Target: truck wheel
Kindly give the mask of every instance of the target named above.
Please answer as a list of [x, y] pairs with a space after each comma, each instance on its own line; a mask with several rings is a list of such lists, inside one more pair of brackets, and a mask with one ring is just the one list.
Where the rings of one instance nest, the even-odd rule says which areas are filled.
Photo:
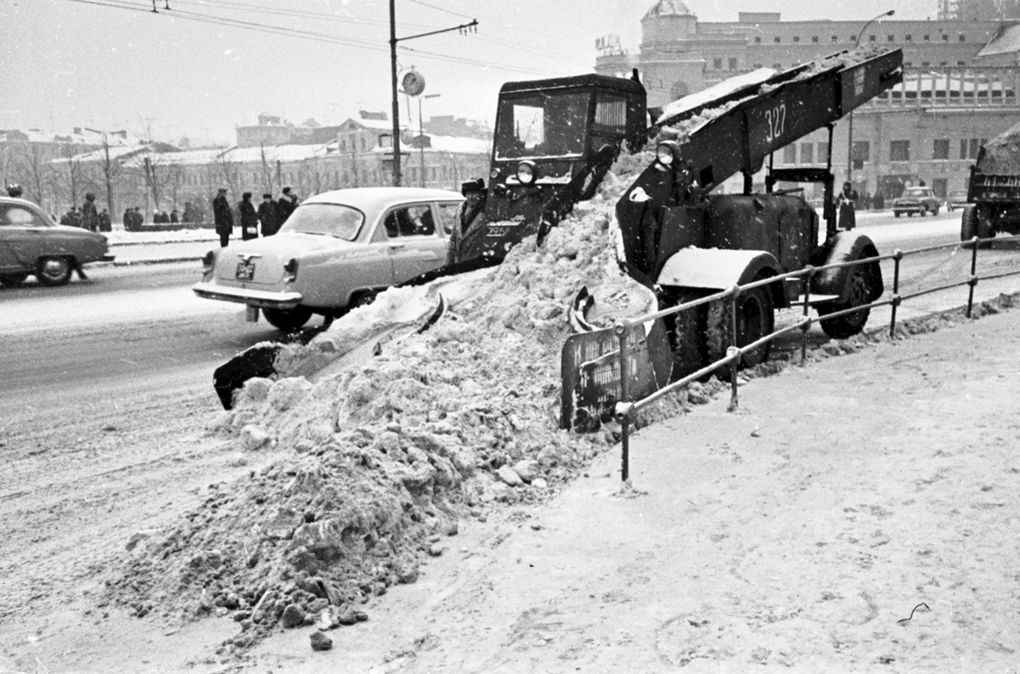
[[67, 284], [70, 280], [73, 268], [69, 258], [53, 256], [51, 257], [44, 257], [39, 260], [36, 273], [36, 277], [41, 284], [45, 286], [61, 286]]
[[0, 275], [0, 285], [10, 288], [20, 287], [21, 285], [27, 277], [27, 273], [9, 273]]
[[[992, 239], [995, 235], [995, 226], [994, 217], [989, 208], [979, 208], [977, 211], [977, 219], [976, 232], [978, 237], [982, 239]], [[981, 247], [986, 247], [990, 245], [991, 241], [985, 241], [980, 244]]]
[[976, 207], [972, 206], [968, 206], [963, 209], [961, 220], [961, 241], [968, 242], [977, 236], [978, 226], [978, 221], [976, 211]]
[[[742, 292], [738, 297], [737, 346], [743, 347], [774, 331], [774, 307], [772, 295], [767, 288], [760, 287]], [[729, 301], [711, 303], [708, 311], [707, 348], [709, 361], [713, 362], [724, 357], [728, 348], [731, 344], [731, 306]], [[772, 347], [770, 342], [744, 354], [740, 363], [746, 367], [751, 367], [766, 361]]]
[[[852, 267], [848, 282], [849, 290], [847, 300], [843, 302], [834, 303], [828, 307], [830, 313], [865, 305], [871, 303], [872, 291], [871, 271], [859, 265]], [[828, 337], [835, 339], [844, 339], [862, 332], [870, 314], [870, 307], [866, 307], [855, 312], [831, 318], [821, 318], [820, 322], [822, 329]]]
[[267, 321], [274, 327], [282, 331], [291, 332], [298, 330], [306, 324], [311, 317], [312, 312], [308, 307], [299, 306], [292, 309], [277, 309], [263, 308], [263, 314]]
[[[708, 362], [704, 339], [708, 306], [702, 305], [666, 317], [665, 321], [673, 354], [674, 368], [674, 377], [678, 378], [686, 376], [704, 367]], [[672, 307], [703, 297], [703, 293], [687, 290], [673, 290], [667, 294], [664, 305]]]

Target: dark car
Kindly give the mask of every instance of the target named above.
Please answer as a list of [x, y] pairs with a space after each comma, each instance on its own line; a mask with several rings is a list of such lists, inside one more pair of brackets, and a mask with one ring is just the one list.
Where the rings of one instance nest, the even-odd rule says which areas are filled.
[[0, 197], [0, 284], [9, 287], [16, 287], [33, 274], [42, 285], [57, 286], [68, 283], [74, 269], [91, 262], [114, 260], [108, 253], [107, 239], [104, 235], [77, 228], [55, 224], [36, 204], [22, 199]]
[[968, 203], [968, 192], [964, 190], [950, 192], [947, 202], [947, 210], [952, 211], [965, 208]]
[[901, 196], [893, 201], [893, 211], [895, 217], [899, 217], [904, 213], [910, 216], [916, 213], [922, 216], [928, 213], [937, 215], [941, 206], [941, 202], [930, 187], [917, 186], [906, 188]]

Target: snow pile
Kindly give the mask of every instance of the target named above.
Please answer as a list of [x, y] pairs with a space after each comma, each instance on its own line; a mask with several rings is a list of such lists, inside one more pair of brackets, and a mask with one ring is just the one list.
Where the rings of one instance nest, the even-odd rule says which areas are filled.
[[[190, 618], [211, 613], [233, 615], [243, 628], [234, 645], [247, 645], [281, 622], [287, 626], [363, 616], [356, 607], [395, 584], [413, 582], [424, 557], [442, 553], [441, 540], [456, 532], [458, 519], [501, 504], [544, 499], [616, 439], [612, 428], [584, 437], [559, 430], [560, 352], [569, 331], [566, 315], [570, 300], [583, 285], [596, 297], [595, 322], [654, 311], [654, 297], [620, 271], [615, 256], [614, 204], [634, 176], [618, 174], [645, 168], [649, 155], [619, 161], [593, 200], [577, 205], [573, 215], [552, 231], [541, 249], [531, 237], [514, 249], [502, 265], [446, 284], [441, 290], [454, 297], [453, 306], [424, 334], [406, 328], [389, 332], [362, 357], [337, 367], [386, 318], [395, 326], [413, 324], [430, 311], [436, 289], [397, 289], [381, 294], [375, 306], [352, 312], [307, 347], [290, 348], [280, 364], [286, 371], [314, 376], [250, 380], [232, 412], [225, 414], [221, 432], [235, 434], [238, 446], [249, 452], [277, 451], [284, 458], [232, 485], [211, 487], [207, 501], [175, 529], [137, 549], [124, 572], [107, 584], [112, 599], [130, 605], [138, 616], [155, 610], [168, 617]], [[669, 399], [652, 415], [675, 414], [678, 405]], [[416, 307], [400, 316], [397, 308]]]
[[984, 151], [977, 163], [979, 170], [983, 173], [993, 175], [999, 175], [1020, 176], [1020, 123], [999, 136], [986, 142], [983, 147]]

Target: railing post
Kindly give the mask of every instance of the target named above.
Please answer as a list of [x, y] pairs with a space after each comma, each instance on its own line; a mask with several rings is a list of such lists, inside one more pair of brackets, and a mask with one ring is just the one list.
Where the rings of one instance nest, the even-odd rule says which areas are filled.
[[[803, 304], [803, 310], [802, 314], [804, 319], [809, 319], [809, 306], [811, 282], [815, 273], [814, 267], [810, 265], [805, 268], [807, 271], [806, 277], [802, 278]], [[801, 329], [802, 333], [801, 340], [801, 358], [800, 363], [801, 367], [805, 366], [808, 336], [808, 332], [810, 327], [810, 321], [805, 321]]]
[[[619, 403], [629, 403], [628, 380], [629, 373], [628, 371], [626, 350], [627, 332], [627, 325], [622, 322], [617, 322], [614, 327], [614, 331], [619, 341], [619, 374], [620, 378], [619, 393]], [[621, 429], [621, 479], [625, 484], [629, 479], [629, 441], [630, 407], [620, 417]]]
[[972, 240], [973, 244], [972, 249], [972, 254], [970, 274], [970, 278], [968, 281], [969, 288], [967, 309], [966, 314], [967, 318], [971, 318], [972, 308], [975, 288], [977, 284], [978, 280], [976, 276], [976, 264], [979, 245], [979, 237], [975, 236]]
[[900, 249], [896, 249], [893, 258], [894, 262], [893, 301], [891, 311], [890, 334], [890, 339], [894, 339], [895, 335], [895, 328], [897, 313], [897, 309], [899, 305], [899, 288], [900, 264], [903, 257], [903, 253]]
[[[738, 298], [740, 293], [740, 286], [734, 285], [729, 289], [732, 294], [729, 300], [731, 311], [731, 349], [727, 349], [727, 356], [732, 355], [732, 349], [739, 349], [738, 342], [738, 327], [739, 321], [737, 307]], [[738, 403], [738, 391], [737, 374], [740, 358], [739, 356], [732, 359], [730, 364], [731, 376], [731, 398], [729, 409], [731, 411], [736, 410]]]

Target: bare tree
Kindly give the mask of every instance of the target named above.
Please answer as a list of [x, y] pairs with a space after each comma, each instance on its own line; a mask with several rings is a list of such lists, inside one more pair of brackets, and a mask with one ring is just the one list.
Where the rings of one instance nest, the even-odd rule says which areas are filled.
[[122, 173], [123, 168], [121, 163], [113, 158], [111, 152], [111, 147], [109, 143], [108, 135], [104, 132], [99, 165], [99, 171], [101, 175], [106, 197], [108, 211], [111, 215], [115, 213], [114, 190], [115, 184]]
[[62, 159], [58, 162], [61, 166], [58, 172], [65, 194], [69, 199], [69, 205], [74, 208], [79, 202], [79, 194], [85, 190], [86, 176], [82, 163], [76, 154], [76, 148], [72, 143], [61, 145], [60, 151]]
[[266, 192], [275, 193], [274, 169], [273, 162], [267, 155], [266, 150], [264, 145], [260, 145], [260, 157], [261, 171], [263, 183], [263, 188]]
[[219, 154], [216, 159], [216, 163], [218, 170], [218, 177], [222, 180], [229, 191], [231, 204], [239, 199], [240, 171], [238, 165], [229, 158], [229, 153], [235, 148], [228, 148]]
[[26, 177], [22, 181], [22, 185], [28, 198], [46, 208], [46, 185], [50, 185], [55, 201], [54, 169], [40, 145], [25, 141], [19, 154], [18, 161], [15, 162], [17, 172]]
[[170, 163], [165, 166], [166, 186], [170, 194], [171, 210], [176, 210], [179, 202], [180, 193], [185, 182], [185, 172], [183, 167], [178, 163]]

